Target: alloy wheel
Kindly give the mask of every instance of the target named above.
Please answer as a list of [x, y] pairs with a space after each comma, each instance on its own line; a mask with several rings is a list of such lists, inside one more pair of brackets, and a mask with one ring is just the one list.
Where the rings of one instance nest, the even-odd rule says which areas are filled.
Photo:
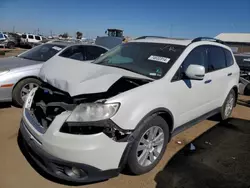
[[164, 133], [161, 127], [157, 126], [152, 126], [154, 127], [150, 127], [141, 137], [137, 147], [137, 160], [140, 165], [144, 167], [151, 165], [159, 156], [162, 151], [164, 143], [164, 137], [165, 139]]
[[227, 103], [226, 101], [225, 112], [225, 116], [228, 117], [229, 117], [233, 109], [235, 101], [234, 95], [231, 93], [228, 98]]
[[34, 83], [29, 83], [25, 85], [24, 85], [21, 90], [20, 94], [23, 101], [25, 101], [28, 95], [32, 89], [38, 87], [38, 84]]

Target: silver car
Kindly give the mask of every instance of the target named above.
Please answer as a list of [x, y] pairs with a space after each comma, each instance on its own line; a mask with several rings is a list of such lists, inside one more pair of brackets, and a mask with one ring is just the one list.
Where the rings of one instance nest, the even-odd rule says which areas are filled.
[[32, 88], [36, 87], [41, 84], [41, 80], [37, 77], [44, 62], [54, 59], [58, 56], [83, 61], [91, 61], [95, 59], [109, 50], [104, 47], [96, 45], [80, 44], [64, 42], [51, 42], [40, 45], [29, 50], [14, 57], [2, 58], [0, 60], [0, 102], [6, 102], [13, 101], [17, 106], [22, 106], [25, 100], [27, 95]]

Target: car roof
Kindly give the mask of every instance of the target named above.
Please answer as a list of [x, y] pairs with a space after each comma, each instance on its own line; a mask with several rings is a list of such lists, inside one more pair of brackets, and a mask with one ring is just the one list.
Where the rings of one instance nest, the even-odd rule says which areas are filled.
[[156, 43], [171, 44], [181, 45], [185, 46], [189, 45], [192, 41], [193, 40], [183, 39], [175, 39], [160, 37], [146, 37], [148, 38], [137, 39], [129, 41], [130, 42], [137, 42], [152, 43]]
[[205, 44], [211, 45], [218, 46], [222, 47], [231, 51], [231, 50], [227, 45], [226, 47], [225, 42], [218, 39], [207, 37], [198, 37], [194, 39], [190, 40], [192, 39], [173, 38], [164, 37], [158, 36], [143, 36], [128, 42], [136, 42], [153, 43], [157, 43], [170, 44], [186, 46], [187, 46], [191, 44], [207, 45]]
[[84, 46], [95, 46], [103, 48], [107, 50], [109, 50], [109, 49], [103, 46], [93, 44], [83, 43], [68, 42], [62, 41], [54, 41], [45, 43], [46, 44], [58, 45], [62, 45], [66, 47], [79, 45]]
[[250, 53], [235, 53], [234, 56], [241, 56], [246, 57], [250, 57]]

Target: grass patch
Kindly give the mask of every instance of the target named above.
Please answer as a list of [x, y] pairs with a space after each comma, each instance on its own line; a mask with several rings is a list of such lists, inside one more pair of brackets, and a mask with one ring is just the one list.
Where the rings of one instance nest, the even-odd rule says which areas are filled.
[[4, 55], [3, 56], [5, 55], [5, 51], [0, 51], [0, 55]]

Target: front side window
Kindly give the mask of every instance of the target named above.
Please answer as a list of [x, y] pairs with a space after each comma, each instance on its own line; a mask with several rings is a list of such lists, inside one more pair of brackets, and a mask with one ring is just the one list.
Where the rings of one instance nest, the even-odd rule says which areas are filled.
[[200, 65], [205, 67], [206, 73], [208, 68], [207, 57], [207, 50], [206, 46], [200, 46], [191, 51], [184, 61], [181, 67], [181, 72], [184, 73], [188, 67], [188, 66], [192, 64], [196, 65]]
[[84, 46], [77, 45], [75, 46], [71, 46], [64, 50], [59, 56], [72, 59], [83, 61], [86, 59], [85, 56]]
[[99, 57], [101, 56], [99, 55], [106, 53], [107, 50], [103, 48], [95, 46], [86, 46], [85, 49], [86, 56], [86, 60], [93, 60]]
[[226, 67], [226, 61], [224, 51], [221, 47], [214, 46], [210, 46], [208, 50], [208, 57], [209, 61], [208, 68], [208, 72], [210, 72], [222, 69]]
[[112, 49], [99, 58], [95, 61], [93, 63], [99, 64], [107, 66], [115, 67], [127, 70], [133, 72], [155, 79], [159, 79], [163, 77], [170, 69], [185, 48], [185, 46], [179, 45], [159, 43], [149, 43], [131, 42], [129, 43], [125, 43], [118, 46]]
[[0, 39], [4, 39], [4, 35], [0, 33]]
[[23, 34], [21, 37], [24, 39], [28, 38], [27, 37], [27, 35]]
[[33, 35], [28, 35], [29, 40], [30, 39], [34, 39]]
[[18, 57], [25, 59], [33, 60], [38, 61], [44, 62], [48, 60], [64, 48], [66, 47], [62, 45], [48, 44], [43, 44], [31, 49], [20, 55]]

